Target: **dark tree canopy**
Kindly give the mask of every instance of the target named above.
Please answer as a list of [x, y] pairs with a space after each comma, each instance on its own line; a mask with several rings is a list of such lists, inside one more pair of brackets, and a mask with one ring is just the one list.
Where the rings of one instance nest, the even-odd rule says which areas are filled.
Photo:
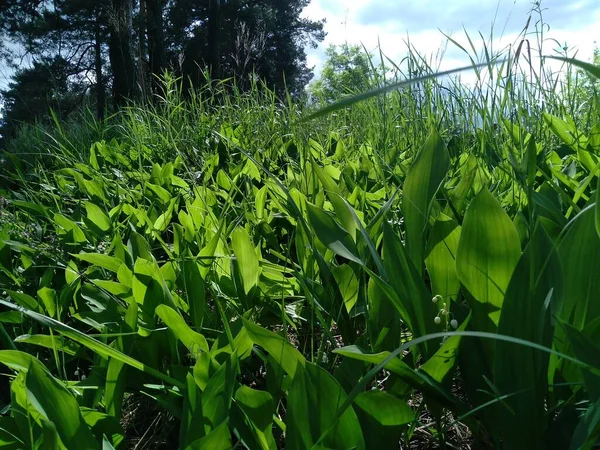
[[0, 130], [0, 134], [5, 138], [13, 137], [21, 124], [30, 122], [36, 119], [47, 116], [51, 108], [57, 116], [64, 117], [76, 107], [82, 100], [77, 96], [83, 91], [80, 81], [75, 80], [70, 75], [73, 70], [72, 65], [62, 57], [49, 60], [36, 61], [32, 67], [18, 71], [6, 90], [0, 92], [4, 102], [4, 116]]
[[[17, 92], [29, 92], [27, 98], [46, 98], [49, 90], [87, 101], [96, 105], [98, 118], [103, 119], [106, 107], [118, 108], [130, 100], [148, 99], [160, 89], [160, 77], [166, 69], [183, 78], [186, 88], [205, 83], [207, 73], [214, 79], [236, 79], [237, 88], [246, 89], [256, 76], [281, 95], [286, 91], [294, 95], [301, 93], [313, 75], [306, 62], [305, 46], [317, 46], [324, 38], [323, 21], [312, 21], [300, 16], [310, 0], [4, 0], [0, 4], [0, 59], [16, 68], [22, 67], [5, 96], [6, 117], [11, 116], [10, 109], [20, 108]], [[64, 80], [64, 84], [50, 88], [47, 77], [42, 74], [51, 67], [55, 75], [51, 78]], [[28, 86], [18, 86], [37, 76], [41, 77], [38, 83], [28, 81]], [[50, 103], [37, 105], [43, 111]], [[58, 69], [66, 71], [58, 76]]]

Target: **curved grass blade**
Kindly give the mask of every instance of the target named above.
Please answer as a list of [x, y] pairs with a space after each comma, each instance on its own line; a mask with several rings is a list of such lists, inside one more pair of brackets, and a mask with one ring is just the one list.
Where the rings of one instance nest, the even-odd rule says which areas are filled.
[[[600, 367], [593, 367], [585, 362], [573, 357], [542, 345], [514, 337], [501, 335], [494, 333], [474, 331], [456, 331], [454, 332], [443, 332], [430, 334], [416, 338], [402, 345], [392, 352], [382, 361], [374, 367], [356, 384], [354, 388], [348, 395], [346, 400], [336, 413], [336, 420], [333, 421], [331, 427], [335, 425], [343, 413], [352, 403], [359, 394], [364, 391], [373, 378], [391, 362], [401, 354], [414, 346], [427, 341], [440, 339], [446, 336], [450, 337], [455, 336], [469, 337], [487, 339], [508, 342], [518, 345], [522, 345], [557, 356], [578, 366], [586, 369], [595, 374], [600, 375]], [[325, 430], [317, 444], [320, 443], [330, 430]]]
[[174, 379], [115, 349], [90, 337], [84, 333], [56, 320], [38, 313], [26, 309], [0, 299], [0, 304], [21, 312], [36, 321], [54, 330], [97, 353], [104, 358], [115, 358], [130, 366], [146, 373], [170, 385], [175, 386], [183, 390], [186, 385]]
[[600, 79], [600, 66], [599, 66], [573, 58], [569, 58], [558, 56], [546, 56], [546, 58], [554, 59], [568, 63], [578, 67], [585, 70], [589, 73], [595, 78]]
[[[488, 66], [487, 62], [482, 64], [472, 65], [417, 77], [370, 90], [360, 94], [346, 98], [320, 109], [304, 118], [300, 119], [299, 124], [303, 123], [347, 107], [364, 100], [378, 96], [394, 90], [404, 88], [420, 82], [478, 68]], [[504, 62], [504, 60], [499, 60], [494, 63], [496, 64]]]

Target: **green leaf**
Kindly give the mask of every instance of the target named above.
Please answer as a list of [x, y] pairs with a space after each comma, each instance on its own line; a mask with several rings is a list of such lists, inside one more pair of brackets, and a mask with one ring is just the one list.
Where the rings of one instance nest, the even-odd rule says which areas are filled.
[[242, 319], [249, 336], [255, 344], [259, 345], [265, 349], [283, 369], [289, 375], [293, 377], [298, 366], [304, 366], [306, 362], [305, 359], [297, 349], [284, 338], [245, 319]]
[[[451, 393], [441, 384], [425, 373], [415, 370], [402, 361], [401, 359], [396, 357], [391, 359], [385, 366], [385, 369], [398, 376], [402, 381], [419, 390], [430, 395], [441, 403], [450, 407], [455, 407], [458, 403]], [[339, 349], [335, 349], [333, 352], [344, 356], [377, 365], [384, 362], [392, 353], [387, 351], [371, 354], [365, 353], [359, 348], [355, 346], [347, 346]]]
[[257, 256], [249, 234], [244, 228], [238, 227], [232, 232], [231, 237], [232, 245], [234, 254], [236, 257], [241, 276], [245, 294], [248, 294], [253, 287], [257, 285], [260, 273], [260, 269], [259, 260]]
[[126, 364], [157, 378], [157, 379], [182, 389], [186, 386], [176, 380], [156, 370], [133, 358], [128, 356], [74, 328], [56, 320], [38, 313], [20, 308], [8, 302], [0, 299], [0, 304], [20, 311], [27, 316], [43, 325], [53, 329], [58, 332], [93, 351], [102, 357], [106, 359], [110, 357], [120, 360]]
[[69, 244], [75, 244], [87, 242], [85, 235], [80, 227], [76, 223], [71, 220], [60, 214], [55, 214], [53, 217], [54, 223], [56, 224], [57, 232], [60, 235], [65, 236], [66, 242]]
[[47, 209], [43, 206], [37, 203], [30, 202], [18, 200], [11, 200], [11, 204], [25, 210], [37, 215], [40, 215], [45, 217], [50, 218], [50, 215]]
[[570, 450], [589, 450], [594, 449], [600, 437], [600, 400], [598, 400], [592, 404], [581, 418], [579, 423], [573, 434], [569, 449]]
[[235, 392], [235, 403], [243, 413], [247, 422], [249, 422], [252, 433], [256, 443], [264, 450], [277, 448], [272, 432], [273, 424], [273, 415], [275, 412], [275, 404], [271, 395], [267, 392], [255, 390], [246, 386], [242, 386]]
[[[186, 441], [193, 442], [202, 437], [210, 436], [210, 434], [222, 424], [227, 423], [230, 414], [230, 410], [234, 392], [236, 378], [239, 370], [239, 361], [235, 351], [219, 368], [211, 378], [203, 389], [202, 394], [199, 398], [200, 404], [196, 404], [191, 411], [191, 418], [189, 422], [190, 426], [187, 431]], [[192, 391], [188, 387], [188, 391]], [[191, 402], [190, 406], [194, 406]]]
[[347, 311], [350, 312], [358, 300], [359, 288], [359, 281], [353, 269], [348, 264], [345, 264], [331, 268], [331, 271], [335, 279], [338, 288], [342, 296]]
[[448, 151], [442, 139], [437, 130], [433, 129], [423, 147], [415, 159], [407, 175], [403, 188], [403, 194], [402, 209], [405, 219], [407, 250], [417, 271], [422, 273], [424, 243], [425, 239], [424, 234], [425, 228], [429, 221], [430, 209], [432, 203], [438, 190], [442, 184], [448, 171], [450, 161]]
[[151, 250], [150, 246], [144, 237], [138, 233], [134, 231], [132, 231], [129, 238], [128, 244], [129, 252], [131, 255], [133, 262], [140, 258], [150, 261], [154, 260]]
[[355, 243], [350, 234], [335, 221], [331, 216], [321, 209], [307, 201], [307, 210], [309, 222], [319, 240], [336, 254], [362, 265]]
[[[562, 301], [562, 271], [557, 253], [551, 240], [545, 232], [542, 226], [538, 224], [513, 274], [507, 289], [498, 326], [498, 334], [515, 337], [547, 347], [551, 347], [554, 332], [551, 323], [552, 316], [557, 313], [557, 307]], [[543, 448], [547, 420], [546, 401], [549, 355], [524, 346], [517, 345], [504, 341], [496, 342], [494, 369], [494, 383], [500, 394], [519, 393], [505, 400], [505, 404], [516, 414], [498, 414], [502, 421], [499, 425], [500, 429], [506, 430], [504, 441], [508, 447], [516, 449], [528, 449]], [[527, 421], [523, 421], [522, 417], [527, 417]]]
[[415, 420], [415, 414], [406, 402], [385, 392], [377, 390], [370, 390], [365, 392], [361, 392], [354, 400], [355, 407], [365, 438], [366, 448], [396, 448], [406, 425]]
[[77, 401], [62, 383], [55, 379], [38, 360], [25, 353], [11, 350], [1, 350], [0, 355], [0, 361], [14, 370], [26, 372], [25, 385], [28, 399], [34, 409], [41, 413], [43, 418], [53, 423], [63, 443], [70, 449], [94, 449], [100, 447], [82, 418]]
[[[108, 414], [117, 419], [121, 419], [121, 409], [125, 392], [125, 385], [127, 372], [124, 361], [110, 357], [106, 374], [105, 392], [104, 399], [106, 411]], [[131, 302], [128, 308], [120, 328], [122, 334], [131, 333], [137, 329], [137, 325], [138, 311], [136, 302]], [[133, 336], [119, 336], [115, 343], [115, 349], [127, 354], [132, 346]]]
[[185, 322], [182, 316], [175, 310], [165, 305], [159, 305], [156, 309], [156, 313], [170, 330], [184, 345], [191, 354], [199, 351], [208, 352], [209, 348], [206, 340], [204, 336], [192, 330]]
[[167, 190], [162, 187], [155, 184], [150, 183], [146, 183], [145, 186], [153, 192], [156, 196], [163, 204], [167, 204], [172, 199], [171, 195]]
[[52, 349], [56, 348], [59, 351], [61, 351], [69, 355], [75, 355], [80, 347], [72, 341], [66, 339], [62, 336], [40, 335], [31, 335], [28, 334], [19, 336], [14, 339], [14, 342], [30, 344]]
[[431, 280], [432, 295], [441, 295], [443, 299], [449, 302], [451, 299], [455, 299], [461, 286], [456, 271], [456, 255], [460, 239], [461, 231], [461, 227], [453, 220], [444, 214], [440, 214], [437, 219], [431, 231], [428, 244], [429, 247], [425, 261], [428, 273]]
[[568, 58], [559, 56], [545, 56], [548, 58], [563, 61], [581, 68], [585, 70], [595, 78], [600, 80], [600, 66], [572, 58]]
[[581, 330], [589, 323], [600, 316], [600, 303], [597, 298], [597, 294], [600, 290], [600, 238], [595, 228], [595, 215], [594, 206], [592, 205], [582, 211], [568, 224], [558, 246], [558, 250], [563, 270], [565, 283], [564, 302], [560, 317], [565, 322]]
[[93, 265], [101, 267], [106, 269], [112, 272], [117, 273], [119, 269], [123, 263], [120, 259], [104, 254], [96, 253], [80, 253], [78, 254], [72, 254], [72, 256], [80, 260], [85, 261]]
[[140, 307], [142, 320], [149, 326], [153, 327], [155, 323], [155, 311], [158, 305], [165, 304], [176, 309], [173, 299], [162, 274], [156, 262], [140, 258], [135, 262], [132, 284], [132, 289], [133, 297]]
[[600, 175], [598, 178], [598, 182], [596, 188], [596, 196], [595, 201], [596, 199], [595, 208], [595, 224], [597, 233], [600, 238]]
[[6, 290], [6, 293], [19, 305], [27, 309], [32, 310], [37, 310], [39, 306], [37, 301], [29, 295], [23, 293], [10, 290]]
[[44, 306], [44, 312], [52, 317], [56, 317], [57, 309], [57, 300], [56, 291], [47, 287], [42, 287], [37, 293], [39, 298], [41, 299]]
[[307, 362], [303, 367], [299, 367], [295, 374], [287, 396], [286, 447], [292, 450], [303, 450], [312, 448], [316, 443], [329, 448], [360, 449], [365, 449], [362, 433], [356, 414], [352, 408], [347, 408], [335, 424], [336, 413], [345, 401], [347, 396], [335, 378], [319, 366]]
[[229, 450], [233, 448], [231, 441], [231, 436], [228, 427], [226, 423], [222, 423], [207, 435], [200, 439], [196, 440], [184, 448], [187, 450]]
[[396, 426], [408, 424], [414, 420], [415, 416], [409, 405], [405, 402], [385, 392], [377, 390], [370, 390], [372, 391], [363, 392], [356, 397], [354, 401], [356, 405], [381, 425], [386, 426]]
[[335, 182], [324, 169], [318, 166], [313, 161], [312, 167], [322, 185], [325, 190], [339, 220], [345, 230], [349, 233], [352, 238], [356, 237], [357, 224], [356, 223], [353, 215], [349, 209], [350, 207], [344, 202], [341, 190]]
[[501, 308], [507, 287], [521, 254], [520, 241], [516, 228], [511, 220], [495, 198], [486, 189], [482, 189], [469, 206], [465, 215], [456, 257], [456, 268], [459, 280], [471, 294], [475, 302], [470, 302], [473, 309], [473, 323], [478, 330], [487, 331], [494, 331], [497, 325]]
[[[432, 296], [409, 256], [398, 235], [386, 221], [383, 226], [384, 231], [383, 244], [384, 265], [389, 278], [388, 282], [394, 289], [402, 305], [406, 308], [409, 317], [403, 317], [414, 336], [422, 336], [439, 330], [433, 321], [438, 312], [432, 301]], [[421, 349], [425, 351], [426, 358], [430, 356], [437, 350], [436, 343], [429, 341], [424, 343]], [[402, 310], [395, 302], [395, 304], [401, 314]]]
[[[435, 381], [439, 383], [443, 383], [454, 367], [457, 361], [462, 336], [454, 335], [447, 338], [433, 356], [420, 367], [420, 370], [428, 374]], [[457, 331], [464, 331], [471, 318], [469, 317], [463, 321], [457, 329]]]
[[189, 306], [191, 319], [194, 326], [198, 327], [202, 326], [206, 306], [205, 289], [205, 284], [201, 272], [201, 266], [194, 260], [188, 260], [183, 261], [181, 264], [181, 268], [183, 275], [183, 287], [187, 301]]
[[102, 209], [93, 203], [89, 202], [85, 202], [85, 207], [87, 215], [88, 220], [96, 226], [100, 230], [103, 232], [108, 232], [111, 228], [111, 220]]

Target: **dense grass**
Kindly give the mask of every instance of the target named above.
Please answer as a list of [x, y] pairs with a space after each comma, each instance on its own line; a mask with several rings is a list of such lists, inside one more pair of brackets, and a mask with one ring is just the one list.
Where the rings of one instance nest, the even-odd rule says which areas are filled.
[[399, 443], [420, 447], [534, 449], [592, 448], [598, 434], [598, 304], [600, 260], [600, 214], [596, 205], [600, 142], [598, 108], [571, 72], [552, 73], [528, 60], [518, 43], [499, 54], [471, 55], [478, 82], [468, 87], [453, 78], [427, 78], [412, 84], [402, 80], [433, 74], [432, 63], [410, 50], [406, 61], [371, 75], [373, 90], [399, 82], [397, 88], [326, 114], [317, 113], [321, 105], [300, 106], [257, 83], [244, 94], [228, 83], [209, 83], [199, 91], [182, 93], [179, 80], [165, 77], [163, 97], [148, 105], [132, 106], [101, 124], [90, 118], [54, 128], [26, 128], [9, 147], [11, 166], [6, 165], [0, 252], [2, 362], [11, 385], [0, 420], [0, 441], [8, 448], [155, 448], [162, 446], [186, 448], [398, 448]]

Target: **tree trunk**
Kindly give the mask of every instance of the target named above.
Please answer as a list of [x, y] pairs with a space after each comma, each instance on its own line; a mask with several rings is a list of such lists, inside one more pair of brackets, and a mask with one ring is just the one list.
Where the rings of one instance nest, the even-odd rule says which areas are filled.
[[133, 97], [135, 80], [133, 56], [131, 45], [133, 29], [132, 18], [132, 0], [111, 0], [111, 6], [109, 24], [110, 28], [109, 49], [109, 57], [113, 74], [113, 101], [116, 108], [124, 105], [127, 101]]
[[105, 89], [102, 64], [103, 64], [101, 49], [101, 35], [100, 18], [98, 13], [95, 22], [95, 39], [94, 43], [95, 61], [96, 92], [97, 114], [98, 121], [104, 120], [105, 100]]
[[148, 78], [148, 71], [146, 55], [147, 44], [146, 41], [146, 17], [147, 15], [146, 0], [139, 0], [139, 17], [138, 40], [139, 45], [138, 54], [138, 81], [141, 91], [141, 98], [145, 101], [147, 97], [149, 87], [147, 82]]
[[212, 79], [216, 79], [220, 77], [219, 50], [219, 40], [220, 18], [220, 0], [209, 0], [208, 21], [208, 48], [207, 61]]
[[164, 4], [164, 0], [146, 0], [147, 13], [148, 50], [150, 70], [154, 92], [158, 92], [160, 88], [160, 78], [163, 74], [165, 67], [165, 56], [163, 14]]

